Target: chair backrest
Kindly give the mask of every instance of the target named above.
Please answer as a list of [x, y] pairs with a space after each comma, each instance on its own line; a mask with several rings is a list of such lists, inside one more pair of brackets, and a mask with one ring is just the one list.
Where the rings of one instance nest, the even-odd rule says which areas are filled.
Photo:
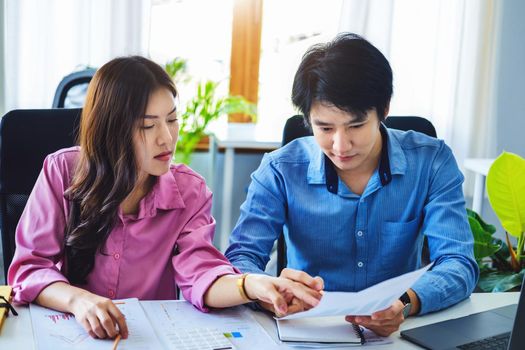
[[79, 108], [83, 106], [88, 85], [96, 71], [96, 70], [92, 68], [72, 73], [64, 77], [59, 84], [56, 90], [52, 106], [52, 108]]
[[[422, 117], [414, 116], [390, 116], [384, 120], [385, 127], [406, 131], [411, 130], [423, 133], [432, 137], [437, 137], [436, 131], [432, 123], [428, 120]], [[286, 121], [283, 132], [282, 145], [283, 146], [297, 138], [313, 135], [311, 129], [307, 126], [302, 115], [296, 115], [291, 117]], [[278, 239], [277, 250], [277, 275], [280, 275], [281, 271], [287, 266], [286, 245], [282, 232]], [[423, 261], [429, 261], [429, 257], [428, 244], [425, 237], [422, 257]]]
[[0, 227], [2, 238], [3, 258], [5, 274], [7, 279], [7, 270], [13, 257], [15, 249], [15, 232], [17, 224], [41, 169], [46, 156], [60, 149], [75, 145], [79, 124], [81, 109], [48, 109], [44, 110], [14, 110], [6, 114], [0, 121]]

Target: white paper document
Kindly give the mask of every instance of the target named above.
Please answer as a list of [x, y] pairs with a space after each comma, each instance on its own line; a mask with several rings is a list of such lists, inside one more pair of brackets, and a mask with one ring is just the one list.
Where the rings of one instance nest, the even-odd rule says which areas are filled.
[[[106, 350], [111, 349], [114, 341], [113, 339], [95, 339], [89, 336], [82, 326], [78, 323], [72, 314], [64, 313], [42, 307], [34, 304], [30, 304], [30, 311], [34, 334], [36, 349], [43, 350], [78, 349], [102, 349]], [[114, 300], [117, 306], [125, 316], [129, 334], [129, 338], [120, 340], [118, 344], [118, 349], [132, 349], [141, 350], [162, 348], [150, 324], [147, 319], [138, 299], [125, 299], [123, 300]]]
[[204, 327], [216, 329], [225, 335], [238, 350], [249, 349], [279, 349], [278, 345], [272, 339], [244, 306], [218, 310], [212, 310], [208, 313], [203, 313], [199, 311], [192, 305], [185, 301], [142, 301], [141, 303], [150, 321], [166, 349], [175, 349], [176, 336], [173, 331], [176, 329], [195, 329]]
[[359, 292], [325, 292], [319, 304], [315, 307], [307, 311], [294, 314], [281, 318], [285, 320], [298, 319], [310, 317], [349, 315], [370, 315], [377, 311], [383, 310], [389, 307], [421, 277], [433, 264], [431, 263], [425, 267], [382, 282], [363, 290]]

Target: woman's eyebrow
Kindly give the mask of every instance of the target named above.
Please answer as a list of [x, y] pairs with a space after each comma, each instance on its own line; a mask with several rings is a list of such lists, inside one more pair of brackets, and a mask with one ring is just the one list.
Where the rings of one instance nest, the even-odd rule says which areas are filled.
[[[148, 114], [144, 115], [144, 118], [147, 119], [155, 119], [160, 118], [156, 115], [146, 115]], [[176, 105], [175, 107], [166, 115], [170, 115], [176, 111]]]

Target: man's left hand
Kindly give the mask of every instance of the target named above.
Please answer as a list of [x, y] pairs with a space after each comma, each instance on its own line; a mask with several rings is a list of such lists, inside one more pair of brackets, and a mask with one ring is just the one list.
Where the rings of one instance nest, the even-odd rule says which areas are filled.
[[396, 300], [393, 305], [386, 309], [376, 312], [370, 316], [357, 316], [349, 315], [345, 317], [345, 320], [351, 323], [363, 326], [371, 330], [381, 336], [388, 336], [399, 329], [400, 326], [405, 319], [403, 315], [403, 311], [404, 305], [400, 300]]

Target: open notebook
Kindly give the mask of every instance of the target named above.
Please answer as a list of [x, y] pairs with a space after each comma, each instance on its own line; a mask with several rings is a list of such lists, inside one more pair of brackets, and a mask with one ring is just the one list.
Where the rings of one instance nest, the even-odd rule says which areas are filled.
[[329, 348], [355, 346], [372, 343], [375, 345], [392, 343], [392, 339], [385, 337], [381, 337], [366, 328], [355, 326], [347, 322], [344, 316], [330, 316], [326, 317], [314, 317], [288, 320], [276, 319], [279, 338], [282, 342], [292, 346], [300, 346], [320, 348], [324, 347]]
[[349, 344], [362, 345], [365, 340], [361, 329], [345, 321], [344, 316], [335, 316], [333, 317], [318, 317], [290, 320], [281, 320], [277, 319], [277, 325], [280, 340], [286, 342], [306, 342], [329, 343], [344, 343]]

